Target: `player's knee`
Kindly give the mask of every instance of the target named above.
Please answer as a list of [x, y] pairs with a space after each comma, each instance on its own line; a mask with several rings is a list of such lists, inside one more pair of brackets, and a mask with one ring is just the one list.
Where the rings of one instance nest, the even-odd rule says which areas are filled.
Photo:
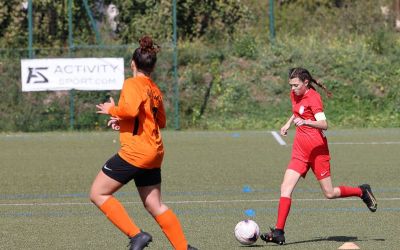
[[99, 194], [95, 192], [91, 191], [89, 195], [89, 200], [96, 205], [98, 205], [100, 203]]
[[92, 189], [89, 194], [89, 200], [97, 206], [101, 205], [107, 198], [108, 197], [103, 196], [98, 192], [96, 191], [98, 190]]
[[95, 203], [96, 199], [96, 197], [97, 197], [95, 192], [92, 190], [91, 190], [89, 194], [89, 200], [93, 203]]
[[287, 186], [283, 184], [281, 186], [281, 197], [291, 197], [292, 189], [292, 188]]
[[152, 202], [146, 202], [144, 203], [143, 204], [144, 208], [152, 215], [154, 215], [155, 214], [157, 210], [157, 205], [155, 204], [150, 203]]
[[161, 203], [157, 203], [145, 202], [143, 204], [145, 208], [152, 216], [156, 216], [163, 213], [164, 212], [168, 209], [168, 207]]
[[331, 191], [326, 191], [325, 190], [324, 195], [327, 199], [332, 199], [336, 198], [336, 197], [333, 191], [329, 192]]

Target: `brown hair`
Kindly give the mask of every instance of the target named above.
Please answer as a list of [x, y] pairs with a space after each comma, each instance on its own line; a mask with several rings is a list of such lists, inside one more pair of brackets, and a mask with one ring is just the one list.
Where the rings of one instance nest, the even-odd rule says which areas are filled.
[[152, 72], [155, 66], [157, 59], [157, 54], [160, 50], [160, 46], [159, 46], [153, 42], [152, 38], [149, 36], [143, 36], [139, 41], [139, 46], [134, 52], [132, 56], [132, 61], [134, 61], [136, 66], [138, 70], [148, 75]]
[[289, 79], [299, 78], [303, 83], [306, 80], [310, 81], [309, 82], [309, 86], [315, 90], [315, 88], [313, 84], [314, 82], [318, 87], [322, 88], [327, 95], [328, 97], [332, 97], [333, 94], [327, 89], [325, 85], [320, 82], [316, 81], [311, 75], [308, 70], [300, 67], [296, 67], [298, 68], [293, 68], [289, 69]]

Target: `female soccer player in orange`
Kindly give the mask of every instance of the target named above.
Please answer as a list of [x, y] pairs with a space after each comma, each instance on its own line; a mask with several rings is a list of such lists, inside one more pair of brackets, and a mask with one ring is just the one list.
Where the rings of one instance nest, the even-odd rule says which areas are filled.
[[162, 93], [150, 77], [155, 66], [159, 49], [158, 45], [154, 44], [150, 37], [146, 36], [139, 40], [140, 47], [135, 50], [132, 57], [131, 67], [133, 72], [133, 77], [125, 80], [117, 107], [112, 98], [107, 102], [97, 105], [97, 113], [110, 115], [111, 119], [108, 123], [113, 129], [120, 131], [120, 150], [106, 162], [92, 184], [90, 195], [91, 200], [106, 216], [114, 225], [130, 238], [130, 250], [140, 250], [144, 248], [152, 241], [152, 237], [149, 233], [141, 231], [128, 214], [123, 206], [113, 195], [119, 189], [133, 179], [145, 208], [154, 218], [174, 248], [178, 250], [197, 250], [188, 244], [178, 219], [172, 210], [167, 207], [161, 200], [161, 174], [160, 170], [164, 153], [163, 144], [160, 129], [166, 127], [166, 118], [163, 103]]
[[292, 156], [285, 173], [281, 187], [281, 195], [278, 208], [278, 218], [274, 229], [267, 233], [261, 235], [262, 239], [267, 242], [273, 242], [281, 245], [285, 243], [284, 230], [285, 224], [291, 205], [291, 198], [293, 190], [301, 177], [305, 177], [310, 168], [316, 177], [326, 198], [331, 199], [355, 196], [361, 198], [368, 207], [370, 211], [375, 212], [377, 208], [377, 203], [369, 185], [365, 184], [355, 187], [344, 186], [334, 187], [332, 183], [330, 171], [330, 158], [327, 140], [323, 132], [328, 129], [328, 124], [324, 113], [323, 104], [320, 96], [315, 89], [314, 84], [320, 87], [330, 96], [331, 94], [325, 86], [315, 80], [306, 69], [300, 68], [294, 68], [289, 70], [289, 84], [291, 88], [292, 115], [284, 126], [280, 130], [281, 135], [285, 136], [292, 123], [297, 127], [292, 150]]

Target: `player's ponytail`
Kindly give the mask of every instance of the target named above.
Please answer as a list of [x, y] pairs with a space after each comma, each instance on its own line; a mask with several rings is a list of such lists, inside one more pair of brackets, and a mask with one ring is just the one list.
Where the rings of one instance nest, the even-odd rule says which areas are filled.
[[316, 81], [315, 79], [311, 78], [310, 83], [314, 83], [318, 86], [323, 89], [327, 96], [328, 98], [329, 96], [329, 98], [333, 96], [332, 92], [327, 89], [325, 85], [320, 82]]
[[132, 59], [135, 63], [138, 70], [148, 75], [152, 72], [155, 66], [157, 59], [157, 54], [160, 50], [160, 46], [154, 43], [151, 37], [147, 36], [143, 36], [139, 41], [139, 46], [134, 52], [132, 56]]
[[310, 81], [309, 82], [309, 87], [315, 90], [315, 86], [312, 84], [316, 84], [318, 87], [322, 88], [328, 97], [332, 97], [333, 96], [332, 92], [331, 92], [327, 89], [325, 85], [318, 81], [314, 79], [311, 75], [308, 70], [303, 68], [297, 67], [298, 68], [293, 68], [289, 69], [289, 79], [298, 78], [303, 82], [306, 80]]

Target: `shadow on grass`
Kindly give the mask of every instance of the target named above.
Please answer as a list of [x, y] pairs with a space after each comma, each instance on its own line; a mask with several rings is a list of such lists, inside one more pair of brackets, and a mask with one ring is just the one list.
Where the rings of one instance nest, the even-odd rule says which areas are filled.
[[[357, 242], [366, 241], [364, 240], [357, 239], [359, 238], [355, 236], [331, 236], [329, 237], [323, 237], [325, 238], [319, 237], [315, 238], [310, 240], [293, 242], [285, 243], [285, 245], [298, 244], [314, 242], [328, 241], [341, 242]], [[385, 241], [385, 239], [372, 239], [375, 241]]]
[[263, 244], [265, 245], [257, 244], [253, 244], [255, 245], [242, 245], [239, 247], [246, 248], [255, 248], [264, 247], [267, 245]]
[[[323, 237], [325, 238], [319, 237], [309, 240], [301, 241], [285, 243], [285, 245], [300, 244], [304, 243], [317, 242], [327, 241], [338, 242], [344, 242], [342, 243], [349, 242], [357, 242], [366, 241], [364, 240], [357, 239], [359, 238], [355, 236], [332, 236], [328, 237]], [[240, 246], [240, 247], [245, 248], [255, 248], [264, 247], [268, 245], [269, 244], [255, 244], [253, 245], [249, 245], [245, 246], [245, 245]], [[378, 241], [385, 241], [385, 239], [373, 239], [371, 240]], [[271, 242], [270, 246], [274, 245], [275, 246], [279, 246], [272, 243]]]

